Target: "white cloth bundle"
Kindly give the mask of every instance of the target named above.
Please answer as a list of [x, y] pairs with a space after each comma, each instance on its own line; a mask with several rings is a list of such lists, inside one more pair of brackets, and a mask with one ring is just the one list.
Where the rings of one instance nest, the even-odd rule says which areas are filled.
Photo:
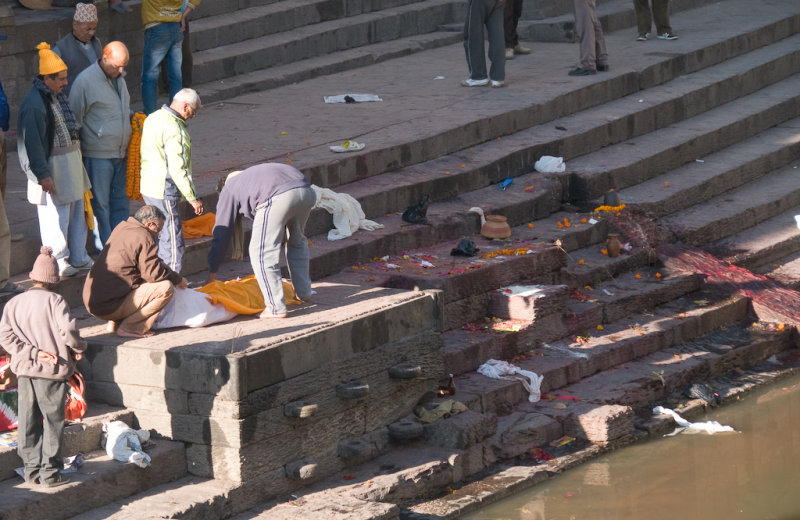
[[130, 462], [142, 468], [150, 467], [151, 461], [150, 456], [142, 450], [141, 443], [146, 443], [150, 437], [149, 431], [145, 430], [134, 430], [122, 421], [113, 421], [108, 423], [103, 424], [103, 429], [107, 434], [106, 447], [106, 452], [110, 457], [122, 462]]
[[383, 228], [384, 226], [371, 220], [366, 219], [360, 204], [356, 199], [348, 194], [337, 193], [332, 190], [311, 185], [317, 197], [316, 207], [322, 208], [332, 214], [334, 227], [328, 234], [328, 240], [339, 240], [350, 236], [359, 229], [372, 230]]
[[534, 167], [536, 171], [546, 173], [551, 173], [564, 172], [566, 167], [566, 166], [562, 157], [543, 156], [538, 160], [536, 161]]
[[653, 410], [653, 414], [662, 414], [669, 415], [673, 418], [680, 428], [677, 432], [673, 432], [671, 435], [681, 432], [690, 434], [703, 433], [712, 434], [722, 432], [736, 432], [731, 426], [724, 426], [716, 421], [708, 421], [701, 423], [692, 423], [686, 420], [673, 410], [660, 406], [656, 406]]
[[152, 328], [161, 329], [183, 326], [192, 327], [201, 327], [215, 323], [229, 320], [238, 315], [234, 312], [229, 311], [221, 304], [213, 304], [208, 295], [192, 289], [182, 289], [175, 286], [173, 296], [159, 314]]
[[533, 372], [525, 370], [507, 362], [493, 359], [490, 359], [480, 366], [477, 371], [483, 375], [494, 379], [519, 380], [529, 393], [529, 402], [538, 402], [541, 397], [541, 393], [540, 388], [543, 377]]

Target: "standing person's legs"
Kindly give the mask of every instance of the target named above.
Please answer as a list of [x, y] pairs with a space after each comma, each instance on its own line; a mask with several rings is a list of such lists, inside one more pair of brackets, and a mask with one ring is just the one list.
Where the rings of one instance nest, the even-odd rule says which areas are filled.
[[595, 50], [595, 63], [598, 68], [606, 67], [608, 64], [608, 56], [601, 23], [600, 22], [596, 15], [595, 0], [589, 0], [591, 4], [591, 15], [594, 28]]
[[110, 206], [111, 184], [113, 174], [111, 162], [107, 159], [84, 157], [83, 161], [91, 184], [92, 197], [91, 206], [97, 223], [93, 232], [94, 238], [94, 247], [97, 252], [101, 251], [113, 228], [111, 224], [111, 210]]
[[64, 381], [56, 381], [41, 379], [30, 379], [36, 395], [36, 400], [44, 420], [41, 447], [41, 466], [39, 472], [41, 484], [51, 484], [59, 480], [59, 472], [63, 467], [63, 461], [61, 453], [61, 446], [65, 420], [65, 403], [68, 384]]
[[[518, 43], [517, 25], [521, 12], [521, 8], [522, 4], [521, 0], [506, 0], [505, 3], [503, 20], [504, 28], [504, 33], [505, 49], [513, 49]], [[517, 5], [519, 5], [519, 9], [517, 9]]]
[[69, 251], [69, 262], [72, 266], [80, 268], [89, 266], [91, 259], [86, 249], [86, 245], [88, 230], [84, 208], [84, 200], [78, 200], [64, 206], [68, 214], [67, 228], [66, 232]]
[[41, 242], [43, 246], [48, 246], [52, 248], [52, 255], [57, 261], [60, 273], [69, 265], [68, 260], [70, 253], [68, 246], [66, 229], [68, 229], [69, 213], [68, 205], [55, 205], [49, 193], [45, 195], [45, 204], [36, 205], [39, 224]]
[[127, 195], [127, 158], [121, 158], [119, 159], [111, 159], [112, 171], [112, 177], [110, 187], [110, 228], [111, 232], [120, 223], [126, 220], [130, 217], [130, 208], [129, 199]]
[[487, 80], [487, 75], [485, 57], [484, 32], [484, 24], [485, 12], [484, 8], [486, 0], [469, 0], [464, 30], [464, 46], [470, 75], [469, 78], [475, 80]]
[[7, 284], [10, 274], [10, 263], [11, 233], [4, 204], [7, 171], [5, 137], [3, 130], [0, 128], [0, 290]]
[[165, 221], [164, 226], [159, 234], [159, 257], [173, 270], [180, 273], [185, 242], [182, 232], [182, 222], [178, 206], [178, 199], [167, 198], [163, 199], [157, 199], [147, 196], [143, 196], [144, 202], [149, 205], [152, 205], [160, 209], [165, 216]]
[[282, 215], [277, 212], [273, 206], [274, 197], [265, 203], [258, 206], [254, 218], [251, 238], [249, 248], [250, 261], [257, 281], [264, 297], [265, 307], [261, 317], [284, 317], [286, 313], [286, 306], [283, 292], [280, 268], [280, 250], [285, 234], [285, 222]]
[[24, 468], [24, 477], [27, 482], [33, 482], [40, 478], [40, 471], [42, 460], [43, 417], [36, 402], [36, 394], [30, 377], [18, 377], [18, 453], [23, 462]]
[[120, 336], [143, 336], [149, 332], [161, 311], [167, 304], [174, 294], [174, 285], [168, 280], [157, 282], [145, 283], [130, 292], [118, 307], [114, 313], [99, 317], [117, 323], [116, 333]]
[[145, 30], [144, 37], [144, 44], [142, 60], [142, 98], [145, 114], [148, 115], [158, 109], [157, 102], [158, 94], [157, 90], [160, 64], [168, 54], [174, 42], [175, 25], [180, 33], [180, 24], [176, 22], [165, 22]]
[[[311, 295], [311, 281], [309, 271], [309, 258], [308, 241], [304, 233], [304, 229], [309, 215], [316, 202], [316, 196], [312, 188], [296, 188], [274, 198], [277, 199], [286, 195], [288, 199], [285, 203], [288, 207], [286, 227], [288, 233], [286, 251], [286, 257], [292, 284], [296, 294], [301, 299], [308, 299]], [[283, 204], [284, 200], [276, 201], [276, 208], [279, 203]]]
[[172, 42], [166, 57], [167, 67], [167, 76], [169, 91], [169, 98], [170, 102], [174, 98], [175, 94], [183, 88], [182, 71], [182, 49], [184, 34], [180, 32], [178, 23], [178, 30], [173, 36]]
[[[650, 7], [650, 0], [633, 0], [637, 24], [637, 28], [639, 36], [649, 34], [652, 26], [652, 17]], [[652, 0], [655, 2], [659, 0]]]
[[487, 0], [491, 6], [491, 10], [487, 12], [488, 16], [486, 21], [489, 43], [489, 57], [491, 62], [490, 73], [490, 79], [497, 82], [502, 82], [505, 78], [505, 53], [503, 21], [505, 3], [501, 3], [496, 0]]
[[673, 31], [669, 19], [669, 0], [652, 0], [652, 5], [653, 19], [655, 23], [658, 36], [666, 33], [673, 34]]
[[593, 21], [594, 4], [594, 0], [573, 0], [573, 4], [575, 21], [575, 27], [579, 42], [579, 50], [580, 56], [579, 67], [584, 70], [596, 70], [595, 50], [594, 19]]

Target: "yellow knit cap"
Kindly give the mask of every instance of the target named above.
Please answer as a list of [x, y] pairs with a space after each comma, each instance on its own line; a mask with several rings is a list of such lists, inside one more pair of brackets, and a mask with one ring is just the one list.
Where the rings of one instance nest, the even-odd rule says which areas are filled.
[[36, 47], [39, 51], [39, 74], [42, 75], [54, 74], [63, 71], [67, 70], [67, 66], [59, 56], [49, 49], [51, 48], [47, 43], [43, 42]]

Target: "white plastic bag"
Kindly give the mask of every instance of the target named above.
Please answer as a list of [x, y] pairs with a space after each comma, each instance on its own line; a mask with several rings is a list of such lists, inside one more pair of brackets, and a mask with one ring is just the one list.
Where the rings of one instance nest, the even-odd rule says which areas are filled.
[[150, 435], [148, 430], [134, 430], [122, 421], [113, 421], [108, 423], [103, 424], [103, 429], [107, 434], [106, 447], [106, 453], [117, 461], [133, 463], [143, 469], [151, 465], [151, 457], [142, 450], [141, 443], [149, 441]]
[[495, 379], [508, 379], [519, 380], [529, 393], [529, 402], [538, 402], [541, 397], [540, 387], [544, 377], [533, 372], [522, 369], [505, 361], [490, 359], [480, 366], [477, 371], [483, 375]]
[[538, 160], [536, 161], [534, 167], [536, 171], [544, 173], [552, 173], [565, 172], [566, 166], [562, 157], [543, 156]]
[[183, 289], [175, 287], [173, 296], [160, 313], [152, 328], [161, 329], [183, 326], [192, 327], [201, 327], [215, 323], [229, 320], [238, 315], [234, 312], [229, 311], [221, 304], [216, 305], [211, 302], [209, 296], [205, 294], [192, 289]]

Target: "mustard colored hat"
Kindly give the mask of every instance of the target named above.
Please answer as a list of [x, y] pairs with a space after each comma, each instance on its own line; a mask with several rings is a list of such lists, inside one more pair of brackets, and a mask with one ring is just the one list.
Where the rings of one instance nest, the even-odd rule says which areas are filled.
[[61, 58], [50, 49], [50, 45], [42, 41], [36, 48], [39, 50], [39, 74], [42, 75], [54, 74], [63, 71], [67, 70], [67, 66]]

